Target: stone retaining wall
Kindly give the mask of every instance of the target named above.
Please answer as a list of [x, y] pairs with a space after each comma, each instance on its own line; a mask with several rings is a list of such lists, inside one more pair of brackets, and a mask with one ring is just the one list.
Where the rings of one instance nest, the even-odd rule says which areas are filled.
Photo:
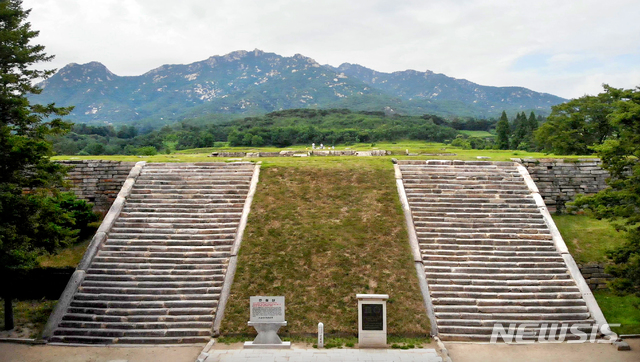
[[533, 180], [537, 186], [550, 212], [561, 211], [565, 209], [566, 202], [572, 201], [577, 194], [593, 194], [607, 187], [606, 179], [609, 175], [607, 171], [603, 170], [600, 166], [601, 161], [597, 158], [593, 159], [570, 159], [566, 160], [558, 159], [512, 159], [513, 161], [518, 162], [527, 168]]
[[67, 179], [73, 183], [71, 190], [79, 197], [95, 204], [94, 210], [103, 213], [107, 212], [117, 196], [131, 169], [136, 164], [134, 162], [108, 161], [102, 160], [74, 160], [70, 161], [57, 161], [60, 163], [73, 167], [68, 173]]
[[607, 289], [607, 282], [613, 279], [614, 277], [610, 275], [605, 273], [605, 266], [602, 264], [588, 263], [590, 264], [577, 264], [583, 276], [589, 287], [593, 291], [598, 290]]

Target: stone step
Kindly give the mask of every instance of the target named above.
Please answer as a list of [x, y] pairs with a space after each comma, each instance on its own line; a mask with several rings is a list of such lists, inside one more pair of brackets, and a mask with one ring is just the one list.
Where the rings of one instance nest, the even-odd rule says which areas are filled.
[[138, 200], [154, 200], [151, 202], [173, 202], [176, 200], [180, 200], [187, 203], [195, 202], [195, 200], [202, 201], [206, 201], [214, 203], [227, 202], [239, 202], [236, 200], [241, 200], [245, 198], [245, 195], [235, 194], [205, 193], [136, 193], [132, 193], [127, 199], [128, 202], [142, 202]]
[[192, 251], [186, 252], [172, 252], [162, 251], [158, 252], [148, 251], [145, 252], [141, 251], [110, 251], [102, 250], [97, 254], [101, 257], [125, 257], [123, 258], [138, 257], [163, 258], [177, 258], [181, 259], [202, 258], [208, 258], [223, 259], [230, 255], [226, 252], [215, 251], [205, 252]]
[[133, 269], [101, 268], [103, 269], [93, 267], [87, 270], [87, 275], [195, 275], [210, 276], [216, 274], [224, 274], [224, 268], [221, 267], [217, 269], [204, 269], [200, 268], [196, 269]]
[[126, 239], [109, 239], [103, 248], [110, 246], [136, 246], [145, 247], [150, 246], [165, 247], [191, 247], [200, 246], [205, 247], [210, 246], [215, 247], [215, 250], [222, 251], [227, 251], [231, 250], [234, 239], [230, 238], [225, 239], [217, 238], [216, 239], [200, 240], [172, 240], [134, 239], [130, 240]]
[[212, 322], [199, 322], [195, 321], [183, 322], [166, 322], [144, 323], [108, 322], [104, 323], [98, 322], [72, 321], [66, 320], [60, 323], [60, 328], [73, 329], [77, 329], [81, 328], [85, 329], [106, 329], [108, 330], [113, 329], [126, 330], [167, 329], [188, 329], [192, 328], [197, 329], [212, 329]]
[[523, 226], [518, 228], [517, 225], [511, 225], [508, 227], [498, 227], [486, 225], [474, 225], [470, 224], [458, 226], [462, 224], [457, 224], [451, 223], [448, 228], [444, 222], [442, 226], [435, 225], [428, 223], [424, 227], [422, 223], [414, 222], [416, 231], [419, 233], [432, 233], [436, 232], [441, 233], [483, 233], [520, 234], [550, 234], [550, 232], [546, 225], [533, 225], [530, 227]]
[[164, 288], [160, 287], [156, 288], [126, 288], [106, 286], [103, 287], [99, 286], [94, 287], [82, 285], [79, 289], [79, 293], [103, 295], [108, 295], [112, 294], [125, 296], [128, 295], [146, 295], [150, 294], [158, 296], [175, 296], [179, 299], [185, 295], [199, 295], [197, 296], [213, 295], [217, 296], [221, 293], [222, 287], [222, 283], [216, 283], [220, 285], [216, 287], [206, 286], [208, 287], [187, 287], [177, 288], [173, 287], [169, 288]]
[[439, 216], [446, 215], [454, 217], [465, 217], [466, 214], [469, 218], [476, 217], [478, 214], [487, 215], [483, 217], [521, 217], [525, 219], [532, 218], [537, 218], [541, 216], [541, 214], [537, 207], [532, 205], [521, 208], [508, 207], [491, 209], [473, 208], [451, 208], [433, 207], [425, 206], [421, 207], [411, 206], [413, 216]]
[[511, 239], [473, 238], [440, 237], [439, 237], [434, 238], [425, 238], [421, 240], [420, 244], [428, 244], [432, 243], [447, 246], [451, 246], [453, 249], [456, 245], [462, 251], [470, 250], [470, 247], [475, 246], [494, 246], [496, 251], [502, 251], [502, 247], [513, 246], [554, 246], [553, 239], [542, 239], [544, 240], [529, 238], [515, 239]]
[[459, 223], [473, 227], [476, 225], [487, 225], [485, 224], [493, 225], [497, 224], [502, 225], [514, 225], [533, 226], [533, 225], [546, 227], [543, 217], [537, 218], [520, 218], [506, 217], [492, 217], [474, 218], [451, 216], [446, 216], [414, 215], [414, 222], [416, 225], [421, 224], [427, 225], [427, 224], [443, 226], [449, 225], [454, 226], [458, 226]]
[[232, 234], [236, 232], [236, 227], [232, 227], [228, 224], [223, 227], [219, 225], [206, 224], [207, 228], [196, 228], [189, 225], [183, 228], [169, 228], [160, 226], [158, 227], [138, 228], [120, 227], [112, 227], [110, 235], [119, 234], [132, 234], [136, 233], [145, 234], [178, 235], [221, 234]]
[[533, 201], [529, 204], [499, 203], [485, 203], [481, 204], [456, 202], [457, 203], [447, 202], [411, 202], [409, 203], [412, 210], [419, 212], [424, 212], [428, 211], [437, 212], [463, 213], [474, 212], [502, 213], [509, 212], [521, 212], [523, 211], [532, 213], [535, 211], [539, 212], [537, 207]]
[[175, 217], [168, 215], [165, 217], [139, 217], [123, 216], [122, 215], [117, 219], [116, 224], [122, 224], [124, 225], [133, 223], [146, 224], [186, 224], [189, 226], [193, 226], [190, 224], [208, 224], [217, 225], [222, 224], [224, 228], [227, 225], [236, 224], [239, 220], [241, 215], [235, 216], [223, 216], [226, 214], [219, 214], [223, 217], [203, 217], [202, 214], [193, 214], [195, 217]]
[[509, 269], [501, 270], [495, 270], [491, 271], [486, 268], [477, 270], [473, 273], [459, 272], [448, 272], [438, 271], [431, 274], [430, 269], [425, 267], [428, 281], [435, 280], [451, 279], [456, 280], [482, 280], [486, 279], [495, 280], [546, 280], [567, 279], [571, 278], [569, 274], [561, 273], [554, 271], [547, 273], [532, 273], [528, 270], [522, 270], [519, 274], [515, 271], [511, 273]]
[[438, 319], [438, 325], [449, 326], [463, 326], [486, 327], [492, 327], [496, 324], [502, 324], [507, 330], [510, 324], [522, 325], [523, 324], [535, 324], [539, 327], [546, 325], [549, 329], [554, 325], [561, 327], [562, 325], [571, 326], [579, 324], [587, 324], [592, 325], [596, 322], [592, 319], [581, 319], [567, 320], [563, 319], [543, 320], [524, 320], [502, 319]]
[[187, 184], [193, 186], [207, 185], [210, 186], [221, 186], [232, 185], [236, 186], [243, 185], [250, 185], [250, 179], [220, 179], [198, 180], [168, 180], [150, 179], [138, 178], [136, 182], [137, 187], [145, 187], [149, 185], [181, 186]]
[[213, 315], [209, 314], [199, 315], [167, 315], [155, 316], [151, 315], [133, 316], [92, 315], [88, 314], [72, 314], [71, 313], [63, 315], [63, 320], [68, 321], [102, 322], [109, 323], [174, 323], [197, 322], [213, 323]]
[[527, 260], [531, 260], [531, 258], [539, 258], [535, 260], [550, 261], [557, 260], [559, 253], [556, 251], [543, 252], [539, 251], [532, 252], [526, 251], [503, 251], [498, 248], [490, 251], [478, 250], [440, 250], [442, 249], [427, 250], [421, 249], [424, 255], [423, 257], [429, 257], [425, 260], [494, 260], [498, 261], [500, 257], [504, 260], [517, 260], [516, 257], [522, 261]]
[[491, 269], [496, 268], [516, 268], [523, 269], [532, 268], [548, 270], [551, 268], [566, 270], [566, 267], [561, 258], [557, 261], [553, 262], [523, 261], [476, 261], [478, 260], [470, 261], [461, 261], [439, 260], [431, 260], [423, 258], [425, 260], [430, 260], [425, 264], [430, 268], [454, 268], [457, 270], [461, 268], [477, 269], [478, 268], [487, 268]]
[[120, 219], [114, 223], [113, 229], [123, 230], [130, 229], [135, 229], [150, 230], [164, 229], [173, 230], [188, 230], [209, 229], [232, 230], [236, 230], [238, 222], [229, 222], [217, 223], [204, 219], [194, 219], [189, 222], [132, 222], [127, 219]]
[[492, 299], [578, 299], [582, 298], [582, 294], [579, 292], [537, 292], [495, 292], [473, 291], [432, 291], [430, 293], [432, 298], [444, 298], [448, 297], [461, 298]]
[[241, 212], [244, 206], [242, 203], [223, 203], [201, 204], [195, 203], [191, 204], [179, 203], [150, 203], [126, 203], [122, 210], [126, 213], [131, 212], [149, 212], [152, 217], [151, 213], [158, 212], [166, 213], [170, 212], [179, 213], [198, 213], [194, 210], [201, 210], [200, 212], [210, 213], [215, 212], [219, 213], [224, 212]]
[[437, 318], [442, 318], [437, 313], [471, 313], [506, 314], [520, 314], [524, 317], [528, 314], [553, 314], [584, 313], [588, 313], [588, 309], [586, 305], [580, 306], [530, 306], [508, 305], [486, 305], [482, 306], [478, 305], [448, 305], [434, 304], [434, 309]]
[[206, 280], [197, 280], [193, 281], [189, 280], [166, 280], [150, 281], [128, 280], [99, 280], [86, 278], [81, 285], [88, 287], [107, 287], [130, 288], [154, 288], [154, 289], [166, 287], [179, 288], [206, 288], [216, 286], [221, 284], [221, 278], [213, 278]]
[[228, 219], [239, 220], [242, 214], [241, 212], [199, 212], [195, 211], [193, 212], [182, 213], [168, 212], [121, 212], [119, 218], [119, 219], [136, 220], [146, 220], [149, 222], [154, 222], [154, 220], [175, 218], [176, 219], [183, 219], [187, 220], [196, 219], [219, 220], [226, 220]]
[[144, 337], [140, 338], [136, 337], [122, 337], [118, 338], [106, 337], [76, 336], [54, 336], [49, 339], [49, 343], [75, 344], [84, 345], [97, 345], [112, 344], [116, 343], [126, 345], [152, 345], [163, 344], [167, 345], [176, 344], [203, 344], [209, 342], [212, 336], [199, 336], [177, 337]]
[[183, 183], [195, 181], [231, 181], [235, 183], [250, 183], [250, 177], [245, 175], [225, 174], [220, 174], [216, 173], [208, 175], [204, 175], [200, 173], [196, 173], [191, 175], [187, 174], [182, 175], [178, 174], [144, 174], [139, 178], [143, 181], [170, 182], [176, 182]]
[[477, 251], [492, 251], [496, 250], [514, 252], [556, 252], [555, 246], [549, 243], [545, 243], [545, 245], [497, 245], [492, 243], [487, 245], [481, 244], [477, 245], [469, 244], [461, 244], [449, 243], [445, 241], [438, 243], [420, 243], [420, 248], [423, 253], [428, 253], [432, 250], [452, 251], [463, 250], [468, 252], [476, 250]]
[[115, 294], [93, 293], [87, 293], [84, 291], [74, 295], [74, 299], [81, 301], [93, 300], [96, 301], [141, 301], [171, 301], [212, 300], [219, 300], [219, 294], [167, 294], [163, 295], [149, 294]]
[[478, 292], [509, 293], [513, 292], [522, 293], [532, 293], [543, 292], [547, 293], [558, 292], [574, 292], [579, 291], [572, 279], [536, 279], [502, 280], [483, 279], [473, 280], [467, 279], [442, 278], [438, 279], [430, 279], [429, 288], [433, 290], [444, 291], [469, 291]]
[[243, 207], [236, 205], [231, 206], [218, 204], [220, 205], [202, 207], [201, 205], [192, 205], [182, 206], [155, 204], [155, 206], [133, 204], [125, 205], [120, 215], [138, 215], [145, 214], [152, 217], [170, 214], [179, 215], [195, 215], [200, 214], [204, 215], [217, 214], [227, 214], [232, 215], [241, 214]]
[[117, 263], [121, 264], [125, 263], [146, 264], [219, 264], [226, 264], [228, 260], [227, 258], [198, 258], [194, 257], [188, 258], [172, 258], [150, 257], [141, 257], [103, 256], [99, 254], [94, 259], [94, 263]]
[[210, 246], [203, 246], [198, 243], [193, 246], [163, 246], [148, 244], [143, 246], [135, 245], [114, 245], [110, 243], [102, 247], [101, 251], [116, 252], [120, 251], [135, 252], [166, 253], [165, 252], [169, 253], [200, 252], [198, 253], [207, 252], [222, 252], [228, 255], [228, 249], [222, 250], [212, 245]]
[[131, 329], [126, 329], [122, 330], [116, 329], [100, 329], [83, 328], [79, 329], [73, 328], [58, 328], [54, 331], [54, 335], [75, 336], [119, 337], [174, 337], [197, 336], [211, 336], [212, 332], [210, 328], [184, 328], [160, 330], [146, 329], [139, 330]]
[[225, 188], [210, 186], [208, 188], [197, 186], [192, 186], [187, 189], [184, 185], [181, 187], [168, 187], [164, 186], [164, 188], [152, 187], [151, 186], [147, 187], [138, 186], [133, 188], [132, 194], [137, 195], [145, 195], [149, 194], [160, 195], [195, 195], [193, 194], [202, 195], [216, 195], [220, 196], [225, 195], [237, 195], [246, 196], [248, 187], [243, 188], [241, 189], [225, 187]]
[[104, 308], [82, 307], [70, 306], [67, 313], [80, 314], [107, 315], [118, 316], [135, 316], [150, 315], [154, 316], [189, 315], [213, 315], [216, 310], [209, 307], [203, 308], [192, 308], [188, 307], [184, 308]]
[[[496, 254], [477, 254], [468, 249], [469, 254], [464, 255], [436, 254], [431, 252], [427, 254], [423, 252], [423, 259], [426, 265], [438, 265], [444, 263], [449, 263], [463, 265], [472, 265], [468, 263], [481, 263], [484, 265], [489, 265], [486, 263], [510, 263], [514, 264], [527, 263], [552, 263], [564, 266], [562, 257], [555, 251], [548, 256], [542, 255], [538, 255], [540, 252], [533, 252], [531, 256], [507, 256]], [[492, 253], [496, 253], [496, 251], [492, 251]]]
[[548, 320], [589, 320], [591, 315], [587, 312], [569, 312], [565, 313], [561, 312], [554, 312], [550, 313], [546, 312], [535, 313], [537, 312], [523, 313], [519, 312], [513, 313], [494, 312], [488, 313], [466, 312], [436, 312], [435, 315], [438, 321], [443, 320], [455, 319], [456, 320], [468, 320], [466, 319], [475, 320], [491, 319], [518, 320], [543, 321]]
[[231, 233], [221, 234], [194, 233], [188, 234], [166, 234], [156, 233], [152, 234], [136, 233], [123, 233], [113, 232], [109, 234], [109, 239], [127, 239], [131, 240], [136, 239], [146, 239], [169, 240], [208, 240], [212, 238], [221, 239], [231, 239], [235, 238], [235, 230]]
[[439, 297], [435, 298], [431, 298], [434, 304], [440, 306], [478, 306], [476, 307], [493, 306], [506, 307], [510, 306], [525, 307], [529, 306], [552, 307], [563, 307], [578, 306], [583, 307], [587, 304], [581, 298], [575, 299], [498, 299], [494, 298], [488, 299], [449, 297]]
[[109, 262], [95, 261], [91, 264], [91, 268], [98, 269], [106, 269], [115, 270], [119, 269], [132, 270], [207, 270], [222, 270], [226, 269], [226, 265], [222, 261], [215, 260], [208, 264], [204, 263], [194, 264], [185, 263], [155, 262], [157, 263], [139, 262], [131, 263], [121, 262], [118, 258], [113, 262]]
[[[424, 266], [424, 268], [427, 275], [439, 275], [441, 276], [467, 274], [473, 276], [489, 274], [493, 275], [496, 279], [503, 278], [514, 279], [506, 276], [525, 275], [533, 279], [538, 279], [541, 275], [545, 276], [539, 279], [546, 279], [550, 278], [549, 275], [556, 275], [561, 279], [568, 272], [566, 267], [554, 268], [524, 267], [504, 267], [496, 268], [485, 265], [478, 267], [455, 267], [434, 265], [430, 263]], [[485, 277], [473, 277], [470, 279], [484, 279]]]
[[111, 274], [87, 274], [84, 280], [89, 281], [112, 282], [174, 282], [178, 283], [187, 282], [209, 282], [215, 280], [223, 281], [224, 275], [220, 274], [202, 275], [173, 275], [175, 274], [167, 275], [141, 274], [133, 275]]
[[101, 308], [105, 309], [116, 308], [134, 308], [138, 310], [146, 309], [195, 308], [214, 308], [218, 304], [217, 300], [165, 300], [167, 301], [147, 300], [143, 301], [137, 300], [132, 301], [120, 300], [81, 300], [75, 299], [71, 302], [70, 306], [74, 308]]
[[[135, 197], [135, 195], [131, 195], [127, 200], [127, 205], [142, 204], [148, 207], [150, 205], [163, 205], [171, 207], [181, 207], [175, 205], [197, 205], [201, 207], [200, 205], [208, 205], [212, 206], [223, 205], [244, 205], [241, 198], [222, 198], [218, 199], [212, 198], [167, 198], [167, 195], [163, 195], [159, 198], [147, 197]], [[154, 196], [152, 195], [144, 195], [147, 196]]]
[[457, 232], [449, 231], [451, 232], [425, 232], [417, 231], [417, 236], [423, 240], [451, 238], [452, 239], [517, 239], [540, 240], [552, 240], [552, 237], [549, 232], [544, 234], [540, 233], [536, 234], [530, 233], [500, 232], [489, 232], [485, 233], [479, 232], [471, 232], [467, 231]]
[[[557, 339], [559, 333], [566, 333], [566, 337], [571, 336], [570, 329], [572, 326], [574, 330], [585, 332], [591, 332], [594, 323], [585, 323], [581, 322], [576, 322], [572, 325], [566, 324], [563, 326], [553, 326], [547, 323], [543, 326], [539, 324], [535, 327], [531, 326], [526, 326], [527, 337], [522, 339], [529, 340], [534, 340], [542, 333], [543, 336], [553, 336]], [[494, 330], [494, 326], [466, 326], [454, 325], [438, 324], [439, 333], [447, 334], [470, 335], [478, 336], [479, 335], [484, 335], [490, 339], [491, 335]], [[502, 326], [504, 330], [508, 330], [509, 324], [505, 324]], [[518, 325], [524, 325], [524, 323], [515, 323], [517, 331]]]

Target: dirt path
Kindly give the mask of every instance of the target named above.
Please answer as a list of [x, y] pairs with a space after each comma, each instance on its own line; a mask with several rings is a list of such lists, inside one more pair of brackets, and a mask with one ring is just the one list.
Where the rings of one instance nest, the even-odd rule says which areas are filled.
[[104, 362], [115, 361], [122, 362], [126, 361], [133, 362], [194, 362], [204, 346], [166, 347], [138, 347], [134, 348], [122, 347], [74, 347], [41, 345], [35, 346], [16, 344], [0, 343], [0, 362]]
[[549, 361], [574, 362], [635, 362], [640, 361], [640, 339], [629, 339], [625, 340], [631, 347], [632, 351], [619, 351], [611, 345], [590, 343], [572, 344], [565, 343], [553, 344], [512, 345], [504, 344], [483, 344], [445, 343], [453, 362], [480, 362], [484, 361], [499, 362], [544, 362]]

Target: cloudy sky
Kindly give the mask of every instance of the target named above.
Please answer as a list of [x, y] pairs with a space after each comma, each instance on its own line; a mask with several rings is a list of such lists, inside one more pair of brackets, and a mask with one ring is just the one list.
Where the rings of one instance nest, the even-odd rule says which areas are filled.
[[117, 75], [138, 75], [164, 64], [186, 64], [238, 50], [258, 49], [287, 56], [300, 53], [321, 63], [337, 66], [344, 62], [355, 63], [384, 72], [412, 69], [423, 71], [428, 70], [486, 85], [501, 86], [520, 86], [569, 98], [600, 93], [602, 82], [617, 87], [632, 88], [640, 84], [640, 1], [634, 0], [260, 0], [24, 0], [23, 7], [33, 9], [28, 21], [41, 33], [36, 40], [57, 57], [49, 67], [60, 68], [69, 63], [101, 62]]

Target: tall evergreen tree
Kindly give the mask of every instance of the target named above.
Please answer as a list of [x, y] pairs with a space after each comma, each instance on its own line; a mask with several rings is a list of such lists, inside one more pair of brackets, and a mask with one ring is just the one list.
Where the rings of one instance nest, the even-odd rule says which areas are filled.
[[511, 149], [519, 149], [521, 143], [525, 142], [527, 134], [527, 120], [526, 116], [524, 112], [518, 113], [515, 119], [513, 127], [512, 137], [510, 145]]
[[[61, 133], [71, 126], [57, 117], [69, 114], [71, 108], [57, 108], [53, 103], [45, 106], [29, 104], [26, 94], [41, 92], [34, 84], [34, 80], [46, 78], [52, 74], [52, 70], [36, 70], [31, 67], [35, 64], [50, 61], [53, 57], [45, 54], [43, 45], [31, 45], [31, 40], [38, 35], [26, 20], [30, 10], [23, 10], [21, 0], [0, 0], [0, 284], [0, 292], [5, 302], [5, 329], [13, 329], [11, 289], [8, 284], [16, 273], [37, 266], [37, 257], [43, 253], [52, 251], [73, 234], [72, 230], [59, 225], [74, 224], [70, 214], [61, 210], [59, 205], [51, 196], [63, 182], [65, 167], [50, 161], [51, 145], [46, 139], [48, 135]], [[22, 191], [30, 188], [28, 194]]]
[[499, 121], [496, 126], [496, 130], [497, 136], [496, 145], [498, 149], [504, 150], [509, 149], [510, 128], [507, 116], [505, 111], [503, 111]]

